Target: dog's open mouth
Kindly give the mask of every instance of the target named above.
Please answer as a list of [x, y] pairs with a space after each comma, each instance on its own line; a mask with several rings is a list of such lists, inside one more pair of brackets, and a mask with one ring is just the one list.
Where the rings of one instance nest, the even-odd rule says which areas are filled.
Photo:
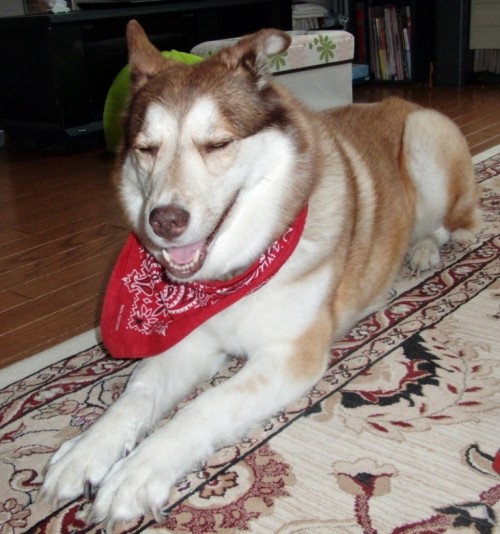
[[203, 240], [186, 246], [176, 247], [172, 247], [162, 250], [162, 254], [166, 264], [165, 269], [168, 273], [177, 278], [188, 278], [197, 272], [203, 265], [207, 250], [207, 241]]
[[227, 217], [236, 200], [237, 193], [229, 203], [211, 234], [205, 239], [188, 245], [168, 247], [162, 250], [162, 254], [165, 261], [165, 269], [168, 274], [175, 278], [184, 279], [191, 277], [200, 270], [204, 263], [206, 258], [209, 246]]

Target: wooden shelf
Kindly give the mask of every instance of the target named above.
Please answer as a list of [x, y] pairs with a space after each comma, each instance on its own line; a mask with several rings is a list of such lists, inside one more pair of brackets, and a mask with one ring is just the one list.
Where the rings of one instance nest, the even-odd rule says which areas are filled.
[[425, 81], [429, 79], [433, 50], [434, 22], [434, 11], [432, 1], [428, 0], [353, 0], [350, 7], [351, 30], [356, 38], [355, 63], [369, 63], [371, 78], [378, 81], [407, 82]]

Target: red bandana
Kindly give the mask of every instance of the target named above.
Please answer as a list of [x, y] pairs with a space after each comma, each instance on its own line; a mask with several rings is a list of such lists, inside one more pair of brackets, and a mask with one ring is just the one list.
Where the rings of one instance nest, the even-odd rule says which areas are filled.
[[141, 245], [134, 233], [130, 235], [119, 257], [111, 277], [105, 297], [101, 321], [101, 333], [104, 344], [112, 356], [118, 358], [136, 358], [156, 355], [170, 348], [211, 317], [262, 286], [277, 272], [293, 252], [301, 237], [305, 223], [307, 212], [307, 205], [301, 212], [292, 226], [263, 253], [260, 258], [242, 274], [226, 282], [214, 281], [181, 283], [166, 281], [162, 265]]

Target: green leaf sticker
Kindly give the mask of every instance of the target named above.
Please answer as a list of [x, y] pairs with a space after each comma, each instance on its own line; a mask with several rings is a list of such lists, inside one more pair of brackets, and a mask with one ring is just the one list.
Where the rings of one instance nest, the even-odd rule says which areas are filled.
[[319, 57], [321, 61], [328, 62], [334, 58], [334, 49], [336, 48], [336, 44], [332, 40], [330, 37], [320, 34], [314, 38], [314, 44], [316, 45], [316, 49], [319, 53]]
[[272, 67], [277, 71], [278, 71], [283, 67], [286, 65], [286, 58], [289, 52], [285, 51], [284, 51], [272, 57], [270, 60], [271, 67]]

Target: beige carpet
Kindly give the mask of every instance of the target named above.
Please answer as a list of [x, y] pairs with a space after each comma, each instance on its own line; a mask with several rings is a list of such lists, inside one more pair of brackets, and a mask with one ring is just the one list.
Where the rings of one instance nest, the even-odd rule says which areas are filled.
[[[362, 322], [333, 347], [331, 365], [325, 377], [312, 392], [250, 433], [244, 441], [215, 453], [206, 466], [180, 480], [171, 497], [172, 508], [161, 526], [147, 516], [123, 528], [120, 532], [168, 533], [224, 533], [243, 532], [292, 534], [355, 533], [500, 533], [500, 477], [492, 468], [492, 459], [500, 445], [500, 146], [476, 159], [476, 175], [481, 184], [484, 224], [476, 242], [465, 246], [453, 243], [445, 247], [442, 264], [436, 272], [415, 277], [403, 269], [387, 308]], [[79, 350], [70, 343], [0, 373], [0, 534], [29, 532], [36, 533], [101, 532], [102, 526], [87, 527], [81, 519], [89, 505], [82, 498], [53, 511], [44, 503], [34, 503], [47, 461], [61, 442], [85, 430], [121, 392], [135, 362], [109, 359], [101, 346], [85, 335], [76, 341], [88, 344]], [[204, 387], [210, 387], [237, 370], [242, 362], [232, 359], [224, 371]]]

